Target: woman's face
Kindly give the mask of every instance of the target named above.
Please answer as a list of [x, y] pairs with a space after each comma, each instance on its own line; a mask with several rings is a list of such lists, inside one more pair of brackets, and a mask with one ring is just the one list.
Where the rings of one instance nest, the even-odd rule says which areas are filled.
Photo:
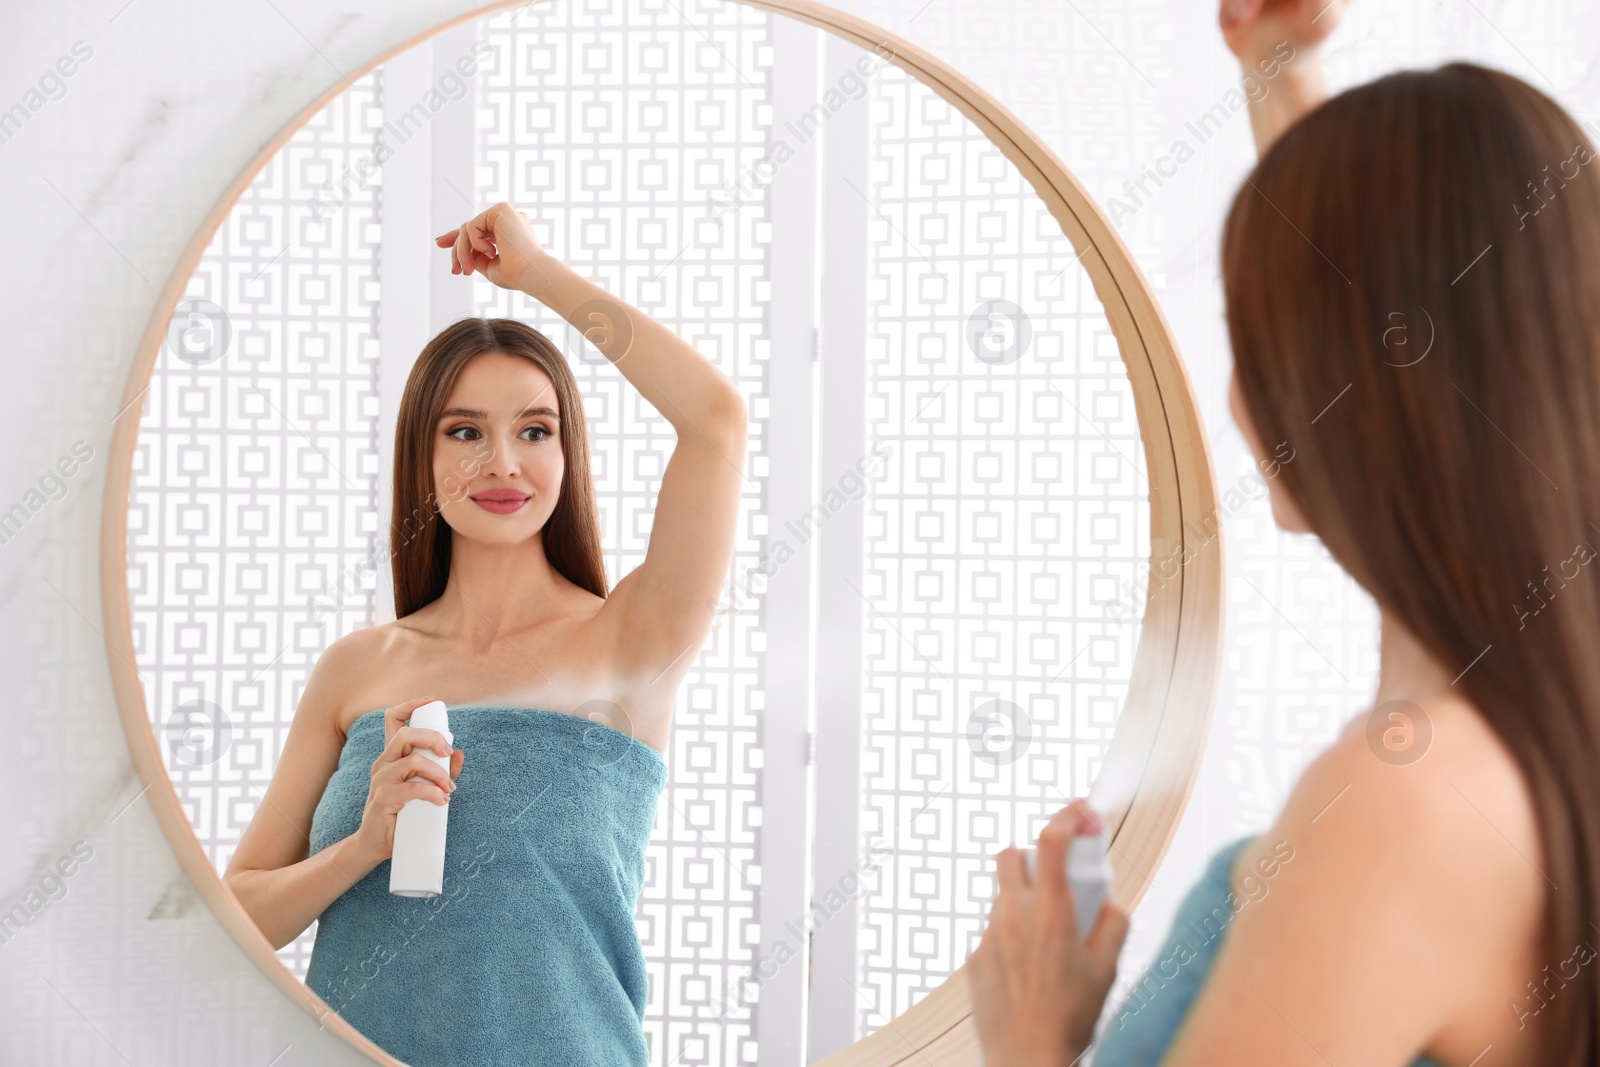
[[488, 352], [472, 358], [459, 373], [434, 429], [433, 466], [434, 491], [441, 502], [441, 514], [456, 535], [487, 544], [506, 545], [524, 542], [539, 533], [554, 510], [564, 472], [564, 457], [561, 449], [558, 404], [551, 379], [528, 359], [501, 352]]
[[[1231, 413], [1256, 461], [1258, 471], [1276, 469], [1271, 465], [1276, 458], [1262, 447], [1253, 425], [1250, 421], [1239, 389], [1236, 375], [1230, 372], [1228, 399]], [[1299, 533], [1313, 532], [1296, 504], [1279, 485], [1276, 478], [1266, 478], [1275, 522], [1285, 531]]]

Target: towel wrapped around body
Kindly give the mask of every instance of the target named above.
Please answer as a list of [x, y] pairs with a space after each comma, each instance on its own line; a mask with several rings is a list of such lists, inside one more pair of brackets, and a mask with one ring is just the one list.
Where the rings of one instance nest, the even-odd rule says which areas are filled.
[[[320, 915], [306, 984], [357, 1029], [410, 1067], [506, 1067], [544, 1064], [646, 1067], [648, 1058], [642, 1023], [649, 991], [645, 963], [634, 919], [666, 766], [657, 750], [611, 727], [549, 709], [464, 704], [447, 708], [455, 746], [468, 754], [449, 803], [443, 893], [433, 898], [390, 895], [390, 860], [382, 861]], [[357, 831], [370, 787], [371, 765], [384, 747], [384, 708], [352, 722], [337, 766], [316, 808], [309, 840], [313, 854]]]

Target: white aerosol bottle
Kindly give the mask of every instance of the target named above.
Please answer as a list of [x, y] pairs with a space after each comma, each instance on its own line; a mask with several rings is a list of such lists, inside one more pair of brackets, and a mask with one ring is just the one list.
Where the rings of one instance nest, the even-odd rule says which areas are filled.
[[[1075, 900], [1079, 939], [1087, 939], [1094, 926], [1113, 878], [1113, 871], [1109, 861], [1109, 839], [1101, 832], [1075, 836], [1069, 844], [1065, 865], [1067, 880]], [[1029, 848], [1026, 853], [1026, 863], [1030, 878], [1036, 876], [1036, 849]]]
[[[442, 892], [449, 804], [437, 804], [433, 800], [419, 797], [410, 800], [397, 812], [391, 861], [390, 893], [410, 897], [434, 897]], [[408, 725], [437, 731], [442, 734], [447, 745], [453, 745], [453, 735], [449, 729], [446, 704], [436, 699], [412, 711]], [[450, 755], [442, 756], [430, 750], [419, 750], [422, 754], [449, 771]], [[411, 781], [428, 780], [418, 776], [412, 776]]]

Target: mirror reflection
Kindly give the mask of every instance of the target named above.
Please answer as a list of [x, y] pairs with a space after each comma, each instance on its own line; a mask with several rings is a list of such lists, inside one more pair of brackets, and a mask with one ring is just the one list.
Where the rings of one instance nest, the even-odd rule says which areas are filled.
[[758, 1046], [828, 1055], [889, 1023], [961, 965], [975, 944], [992, 891], [990, 857], [1091, 785], [1123, 704], [1142, 610], [1150, 515], [1136, 413], [1116, 342], [1069, 240], [1015, 166], [956, 109], [877, 52], [783, 17], [722, 2], [659, 11], [555, 2], [512, 11], [440, 34], [357, 81], [290, 139], [228, 213], [176, 314], [143, 408], [129, 527], [129, 577], [141, 678], [169, 771], [218, 870], [286, 965], [342, 1016], [398, 1058], [421, 1066], [534, 1045], [574, 1063], [755, 1063]]

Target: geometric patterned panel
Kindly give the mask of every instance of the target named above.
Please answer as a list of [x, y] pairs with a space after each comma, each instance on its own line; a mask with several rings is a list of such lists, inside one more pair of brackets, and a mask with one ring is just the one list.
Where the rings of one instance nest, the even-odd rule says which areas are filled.
[[[339, 94], [274, 156], [227, 216], [188, 284], [144, 398], [129, 509], [128, 572], [134, 642], [147, 704], [168, 772], [199, 839], [220, 875], [265, 793], [312, 664], [328, 643], [374, 621], [372, 568], [377, 539], [377, 332], [380, 169], [366, 185], [351, 180], [360, 158], [374, 153], [381, 116], [381, 71]], [[302, 978], [316, 923], [278, 954]]]
[[[765, 514], [769, 223], [761, 196], [726, 214], [718, 197], [768, 153], [770, 75], [769, 16], [753, 9], [712, 0], [667, 5], [629, 0], [614, 4], [544, 3], [487, 19], [479, 33], [494, 49], [478, 87], [477, 205], [506, 200], [527, 210], [543, 244], [577, 271], [677, 332], [739, 385], [751, 414], [740, 521], [731, 573], [748, 575], [763, 556]], [[725, 595], [715, 625], [678, 692], [668, 757], [670, 773], [647, 858], [647, 875], [636, 918], [651, 977], [645, 1023], [653, 1064], [735, 1065], [755, 1063], [757, 916], [764, 655], [761, 598]], [[588, 418], [608, 577], [614, 583], [643, 560], [663, 471], [678, 438], [670, 425], [603, 355], [558, 316], [524, 294], [503, 291], [475, 275], [475, 314], [516, 316], [546, 333], [569, 356]]]
[[1143, 608], [1143, 567], [1149, 561], [1149, 489], [1132, 393], [1115, 337], [1071, 243], [1017, 168], [957, 109], [896, 67], [887, 65], [873, 83], [869, 430], [891, 455], [871, 489], [867, 537], [862, 836], [894, 848], [862, 905], [859, 1030], [869, 1034], [912, 1005], [963, 963], [977, 942], [992, 895], [993, 854], [1002, 847], [1031, 842], [1045, 817], [1092, 785], [1125, 699]]

